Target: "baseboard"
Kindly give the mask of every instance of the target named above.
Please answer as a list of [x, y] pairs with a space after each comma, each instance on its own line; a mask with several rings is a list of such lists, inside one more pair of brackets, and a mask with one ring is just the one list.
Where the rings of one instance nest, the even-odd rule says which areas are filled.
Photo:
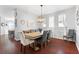
[[61, 37], [54, 37], [51, 39], [54, 39], [65, 40], [74, 42], [76, 42], [70, 39], [64, 39]]
[[53, 39], [59, 39], [63, 40], [63, 38], [61, 37], [53, 37]]

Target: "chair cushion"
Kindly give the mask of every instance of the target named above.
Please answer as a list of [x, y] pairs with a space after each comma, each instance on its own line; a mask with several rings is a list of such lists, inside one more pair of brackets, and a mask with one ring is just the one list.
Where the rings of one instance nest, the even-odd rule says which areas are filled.
[[34, 40], [26, 39], [25, 40], [21, 40], [21, 43], [25, 46], [30, 44], [34, 42]]

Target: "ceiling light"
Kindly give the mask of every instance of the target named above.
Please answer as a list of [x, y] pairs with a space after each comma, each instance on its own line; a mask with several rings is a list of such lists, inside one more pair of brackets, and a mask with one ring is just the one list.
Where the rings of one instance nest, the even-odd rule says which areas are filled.
[[41, 9], [41, 14], [42, 15], [38, 16], [38, 22], [41, 23], [44, 21], [43, 12], [42, 14], [42, 9], [43, 5], [40, 5]]

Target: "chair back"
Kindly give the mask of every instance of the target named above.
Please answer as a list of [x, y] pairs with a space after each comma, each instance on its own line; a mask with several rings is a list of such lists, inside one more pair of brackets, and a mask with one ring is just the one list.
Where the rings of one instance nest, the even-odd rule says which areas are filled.
[[73, 29], [69, 29], [68, 36], [73, 36], [75, 32], [75, 30]]
[[73, 36], [73, 40], [76, 41], [76, 31]]
[[25, 46], [30, 44], [34, 42], [34, 40], [27, 39], [24, 34], [23, 32], [18, 33], [20, 34], [20, 38], [21, 44], [23, 44]]
[[50, 37], [51, 30], [48, 30], [47, 39], [51, 38]]
[[37, 29], [40, 31], [38, 32], [42, 32], [42, 29], [41, 28]]
[[42, 42], [48, 41], [47, 40], [48, 31], [44, 31], [43, 34], [41, 41]]

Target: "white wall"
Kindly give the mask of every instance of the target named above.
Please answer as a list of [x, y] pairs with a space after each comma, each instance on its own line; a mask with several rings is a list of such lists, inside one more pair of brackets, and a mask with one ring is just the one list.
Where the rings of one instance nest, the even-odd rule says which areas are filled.
[[[19, 35], [18, 37], [19, 34], [18, 33], [23, 31], [23, 30], [36, 29], [37, 29], [36, 21], [37, 19], [36, 18], [37, 16], [27, 12], [23, 12], [25, 11], [19, 9], [18, 11], [17, 9], [17, 26], [15, 28], [15, 39], [18, 40], [19, 40]], [[23, 22], [22, 23], [22, 21], [23, 21]]]
[[1, 31], [0, 34], [1, 35], [8, 34], [8, 26], [3, 26], [2, 28], [1, 23], [3, 23], [7, 24], [7, 19], [6, 18], [15, 16], [14, 15], [13, 10], [9, 8], [3, 7], [5, 6], [0, 6], [0, 18], [1, 16], [0, 22], [1, 20], [0, 27], [1, 28], [0, 31]]
[[[23, 10], [18, 10], [17, 17], [17, 29], [21, 31], [31, 29], [36, 29], [37, 28], [36, 23], [36, 16], [26, 12], [21, 11]], [[20, 21], [25, 21], [23, 22], [25, 24], [22, 24], [22, 22]]]
[[78, 49], [79, 52], [79, 29], [77, 30], [76, 31], [76, 45]]
[[[76, 45], [78, 49], [79, 52], [79, 25], [77, 25], [79, 22], [78, 23], [77, 18], [79, 18], [79, 16], [77, 16], [77, 13], [76, 16], [76, 25], [75, 23], [76, 27]], [[79, 12], [79, 6], [77, 6], [76, 8], [76, 14], [77, 12], [78, 10]]]
[[63, 37], [65, 28], [63, 27], [58, 27], [58, 16], [61, 14], [66, 14], [65, 27], [66, 25], [67, 29], [75, 29], [75, 9], [77, 8], [73, 7], [71, 8], [70, 8], [63, 10], [50, 14], [46, 15], [47, 21], [46, 19], [47, 23], [47, 28], [48, 26], [48, 17], [50, 16], [54, 16], [55, 18], [55, 24], [54, 22], [55, 27], [51, 29], [52, 31], [53, 36], [57, 38], [62, 38]]
[[[0, 26], [0, 36], [1, 34], [1, 24]], [[1, 23], [1, 16], [0, 18], [0, 25]]]
[[[16, 29], [21, 31], [24, 30], [33, 29], [37, 28], [36, 23], [36, 15], [34, 15], [30, 13], [28, 13], [28, 12], [21, 9], [18, 9], [17, 13], [18, 11], [17, 22], [18, 25], [17, 25]], [[0, 6], [0, 14], [1, 20], [0, 21], [6, 24], [8, 22], [7, 19], [8, 18], [14, 17], [14, 9], [3, 6]], [[0, 28], [1, 33], [0, 34], [2, 35], [5, 34], [9, 34], [7, 33], [8, 31], [8, 27], [3, 26], [5, 27], [1, 27], [1, 24], [0, 26], [1, 30]], [[24, 20], [25, 22], [25, 24], [21, 24], [21, 20]], [[28, 28], [27, 25], [27, 21], [26, 23], [27, 19], [29, 21]], [[6, 30], [3, 30], [4, 29]]]

